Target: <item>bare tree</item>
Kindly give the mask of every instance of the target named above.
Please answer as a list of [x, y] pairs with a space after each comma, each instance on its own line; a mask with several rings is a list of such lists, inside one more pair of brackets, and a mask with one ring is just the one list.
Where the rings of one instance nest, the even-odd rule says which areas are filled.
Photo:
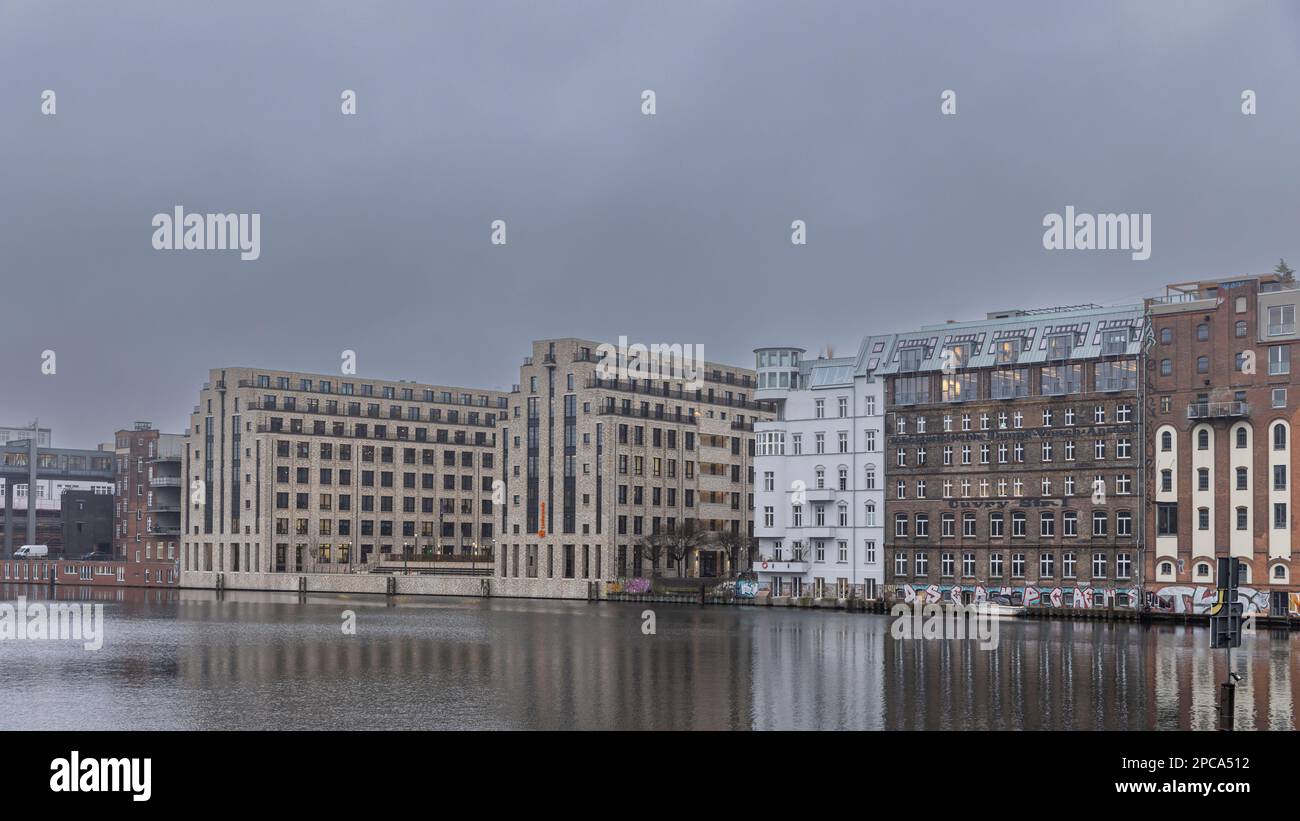
[[742, 570], [742, 564], [751, 565], [758, 553], [758, 539], [744, 534], [728, 531], [717, 532], [715, 542], [726, 551], [731, 563], [732, 575], [738, 575]]
[[667, 542], [670, 558], [676, 563], [679, 578], [685, 575], [685, 565], [690, 556], [691, 551], [703, 543], [705, 535], [697, 527], [695, 520], [686, 520], [681, 528], [677, 528], [664, 535]]
[[651, 534], [642, 537], [636, 544], [635, 548], [640, 556], [650, 560], [652, 568], [657, 569], [660, 558], [664, 555], [666, 544], [662, 534]]

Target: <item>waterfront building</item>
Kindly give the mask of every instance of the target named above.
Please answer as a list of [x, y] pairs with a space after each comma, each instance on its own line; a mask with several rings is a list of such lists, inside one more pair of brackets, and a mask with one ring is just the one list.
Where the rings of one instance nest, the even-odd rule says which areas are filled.
[[494, 540], [493, 481], [497, 473], [497, 429], [509, 398], [504, 392], [351, 376], [337, 376], [253, 368], [212, 369], [190, 418], [181, 474], [186, 478], [181, 545], [182, 571], [225, 573], [345, 572], [359, 568], [405, 567], [419, 562], [473, 571], [472, 563], [489, 562]]
[[885, 576], [887, 591], [903, 600], [978, 602], [989, 597], [1015, 604], [1075, 607], [1134, 606], [1141, 600], [1142, 480], [1139, 391], [1144, 312], [1141, 304], [1118, 307], [1090, 306], [990, 313], [985, 320], [930, 325], [898, 336], [891, 356], [874, 371], [886, 381], [887, 459]]
[[1160, 607], [1206, 612], [1215, 592], [1218, 556], [1233, 556], [1245, 562], [1245, 577], [1239, 581], [1252, 610], [1281, 614], [1300, 608], [1291, 564], [1296, 543], [1293, 493], [1297, 448], [1293, 445], [1297, 399], [1291, 353], [1300, 338], [1295, 317], [1300, 308], [1300, 288], [1289, 274], [1274, 274], [1168, 285], [1165, 295], [1147, 300], [1152, 335], [1148, 356], [1148, 432], [1146, 454], [1151, 505], [1147, 526], [1148, 558], [1147, 575]]
[[182, 467], [185, 450], [184, 434], [167, 434], [153, 428], [150, 422], [136, 422], [132, 429], [117, 430], [113, 443], [115, 484], [115, 524], [113, 542], [113, 557], [129, 562], [175, 561], [179, 558], [182, 500], [187, 497]]
[[753, 537], [753, 493], [754, 423], [772, 417], [768, 404], [755, 400], [755, 372], [738, 366], [699, 361], [684, 378], [675, 378], [666, 366], [645, 377], [650, 360], [618, 351], [605, 360], [600, 343], [574, 338], [535, 340], [519, 371], [520, 382], [509, 396], [509, 415], [501, 421], [502, 548], [495, 568], [499, 578], [567, 581], [610, 582], [661, 575], [715, 578], [748, 569]]
[[875, 371], [891, 356], [894, 336], [870, 336], [863, 340], [856, 356], [807, 360], [801, 347], [768, 347], [755, 349], [758, 385], [755, 397], [774, 403], [775, 419], [756, 424], [755, 515], [760, 557], [755, 567], [761, 589], [774, 596], [827, 598], [876, 597], [883, 582], [886, 467], [884, 456], [885, 386]]

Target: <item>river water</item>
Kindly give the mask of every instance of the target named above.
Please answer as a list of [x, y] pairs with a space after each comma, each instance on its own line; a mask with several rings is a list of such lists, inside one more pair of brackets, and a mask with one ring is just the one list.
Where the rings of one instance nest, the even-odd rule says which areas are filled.
[[[896, 640], [888, 616], [777, 608], [623, 604], [520, 600], [322, 595], [190, 591], [98, 590], [61, 587], [60, 600], [103, 603], [104, 645], [94, 652], [73, 641], [0, 640], [1, 729], [1214, 729], [1217, 684], [1225, 677], [1225, 652], [1212, 650], [1204, 627], [1009, 620], [999, 622], [998, 649], [984, 651], [974, 640]], [[1233, 651], [1233, 666], [1244, 678], [1237, 691], [1237, 728], [1295, 729], [1296, 640], [1289, 634], [1258, 632]], [[42, 601], [45, 589], [0, 585], [0, 601]], [[344, 632], [351, 613], [356, 632]]]

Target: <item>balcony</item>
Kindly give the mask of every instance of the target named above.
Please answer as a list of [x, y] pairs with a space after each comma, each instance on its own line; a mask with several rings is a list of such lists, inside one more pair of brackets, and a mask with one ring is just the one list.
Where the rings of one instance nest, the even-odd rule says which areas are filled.
[[151, 487], [160, 488], [164, 488], [173, 487], [177, 488], [182, 487], [182, 481], [181, 477], [165, 476], [153, 477], [149, 480]]
[[1137, 387], [1137, 382], [1136, 378], [1123, 377], [1097, 377], [1096, 382], [1096, 390], [1099, 392], [1113, 392], [1136, 391]]
[[1005, 385], [994, 383], [991, 389], [991, 398], [998, 400], [1006, 400], [1026, 397], [1030, 395], [1028, 386], [1024, 385]]
[[1224, 418], [1236, 418], [1249, 416], [1250, 408], [1247, 402], [1231, 401], [1233, 402], [1213, 402], [1195, 403], [1187, 405], [1187, 418], [1191, 420]]
[[905, 405], [928, 404], [930, 401], [930, 392], [903, 391], [895, 393], [895, 405]]
[[161, 536], [179, 536], [181, 531], [179, 525], [166, 525], [155, 523], [149, 534]]
[[809, 562], [805, 560], [791, 560], [781, 561], [770, 559], [760, 559], [754, 563], [754, 568], [757, 572], [762, 573], [801, 574], [808, 572], [809, 568]]

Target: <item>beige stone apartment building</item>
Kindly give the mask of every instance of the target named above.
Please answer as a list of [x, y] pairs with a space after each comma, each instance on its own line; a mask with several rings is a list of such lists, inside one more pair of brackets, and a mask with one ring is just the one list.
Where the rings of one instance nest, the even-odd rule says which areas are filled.
[[500, 578], [609, 581], [654, 575], [721, 576], [747, 567], [753, 531], [754, 422], [773, 418], [769, 403], [755, 402], [756, 374], [747, 368], [702, 361], [693, 378], [639, 378], [637, 356], [605, 358], [600, 343], [572, 338], [535, 341], [520, 368], [520, 382], [509, 398], [509, 413], [500, 426], [500, 477], [504, 483], [495, 573]]
[[501, 472], [498, 437], [509, 395], [501, 392], [351, 376], [324, 375], [255, 368], [212, 369], [190, 419], [183, 459], [182, 570], [229, 574], [349, 572], [357, 568], [436, 561], [445, 566], [483, 562], [483, 572], [489, 572], [497, 517], [493, 510], [493, 480]]

